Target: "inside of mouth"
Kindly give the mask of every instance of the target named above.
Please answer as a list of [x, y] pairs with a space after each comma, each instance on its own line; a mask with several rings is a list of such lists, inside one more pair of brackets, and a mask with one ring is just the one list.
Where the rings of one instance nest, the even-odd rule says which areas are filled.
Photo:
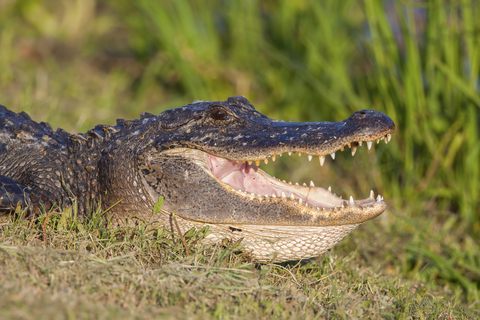
[[268, 174], [253, 164], [244, 163], [230, 160], [209, 154], [210, 170], [215, 177], [222, 182], [238, 190], [263, 197], [275, 197], [279, 198], [284, 197], [290, 199], [299, 201], [310, 206], [324, 208], [333, 208], [341, 206], [347, 202], [338, 197], [326, 189], [319, 187], [290, 184], [282, 182]]

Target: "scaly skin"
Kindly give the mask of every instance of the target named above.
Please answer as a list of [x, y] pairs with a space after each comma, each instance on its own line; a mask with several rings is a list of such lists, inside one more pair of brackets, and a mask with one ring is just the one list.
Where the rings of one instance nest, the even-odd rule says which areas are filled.
[[[371, 141], [383, 139], [387, 142], [396, 128], [390, 118], [376, 111], [361, 111], [340, 122], [287, 123], [270, 119], [261, 114], [243, 97], [233, 97], [224, 102], [197, 102], [184, 107], [166, 111], [158, 116], [143, 113], [140, 120], [128, 121], [118, 119], [116, 127], [99, 125], [85, 134], [71, 135], [60, 129], [54, 132], [48, 124], [34, 122], [24, 113], [16, 114], [0, 106], [0, 212], [12, 213], [19, 204], [33, 214], [55, 206], [62, 208], [72, 205], [72, 199], [76, 198], [80, 214], [85, 215], [100, 205], [104, 211], [109, 207], [108, 216], [116, 225], [136, 223], [140, 220], [173, 229], [172, 211], [182, 233], [193, 227], [210, 226], [210, 233], [206, 240], [212, 242], [226, 238], [241, 241], [254, 259], [261, 261], [281, 261], [313, 257], [327, 250], [358, 225], [381, 214], [387, 208], [382, 198], [373, 199], [373, 194], [364, 200], [342, 200], [324, 188], [286, 184], [270, 176], [257, 167], [260, 161], [268, 162], [285, 153], [299, 153], [307, 155], [310, 161], [314, 155], [323, 164], [325, 157], [349, 146], [354, 154], [357, 145], [367, 143], [370, 150]], [[153, 215], [153, 206], [159, 196], [165, 197], [161, 214]]]

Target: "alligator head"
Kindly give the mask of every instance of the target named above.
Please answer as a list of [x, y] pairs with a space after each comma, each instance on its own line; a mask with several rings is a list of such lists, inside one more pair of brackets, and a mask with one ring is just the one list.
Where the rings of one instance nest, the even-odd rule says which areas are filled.
[[[380, 194], [375, 200], [373, 193], [368, 198], [360, 200], [343, 199], [321, 187], [285, 183], [269, 175], [258, 167], [260, 162], [269, 163], [281, 155], [294, 153], [307, 155], [309, 161], [314, 157], [323, 165], [326, 156], [335, 157], [335, 152], [350, 146], [352, 154], [364, 143], [370, 148], [373, 141], [383, 139], [388, 142], [396, 127], [390, 118], [379, 112], [365, 110], [353, 113], [347, 120], [339, 122], [323, 122], [291, 123], [270, 119], [255, 110], [248, 100], [242, 97], [233, 97], [224, 102], [197, 102], [184, 107], [166, 111], [158, 116], [147, 119], [153, 123], [145, 138], [138, 160], [137, 179], [143, 199], [149, 203], [148, 208], [160, 196], [164, 197], [163, 213], [159, 224], [170, 225], [172, 211], [180, 222], [183, 232], [192, 227], [210, 225], [210, 234], [207, 238], [214, 242], [224, 238], [242, 240], [246, 250], [258, 261], [279, 261], [308, 258], [326, 251], [358, 225], [381, 214], [387, 207]], [[105, 205], [110, 206], [116, 199]]]

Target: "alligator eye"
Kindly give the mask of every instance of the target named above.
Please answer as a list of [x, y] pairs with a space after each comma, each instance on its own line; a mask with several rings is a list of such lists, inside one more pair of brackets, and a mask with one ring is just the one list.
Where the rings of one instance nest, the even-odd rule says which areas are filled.
[[226, 111], [220, 108], [215, 108], [211, 110], [211, 117], [216, 120], [223, 120], [225, 119], [227, 115]]

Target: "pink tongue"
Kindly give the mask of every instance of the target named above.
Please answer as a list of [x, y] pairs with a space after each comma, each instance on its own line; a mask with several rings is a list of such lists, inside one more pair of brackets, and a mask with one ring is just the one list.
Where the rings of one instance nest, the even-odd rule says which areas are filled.
[[[291, 191], [287, 189], [276, 188], [265, 180], [257, 171], [257, 167], [246, 163], [231, 161], [224, 158], [214, 156], [209, 153], [210, 165], [210, 170], [215, 177], [225, 183], [233, 187], [240, 189], [249, 193], [253, 193], [257, 195], [275, 195], [279, 198], [284, 190], [286, 197], [290, 197]], [[325, 207], [330, 207], [332, 206], [317, 200], [313, 197], [310, 197], [309, 192], [303, 200], [310, 205]], [[294, 196], [298, 199], [298, 194]]]
[[252, 193], [264, 195], [266, 194], [270, 195], [276, 193], [275, 189], [265, 183], [264, 179], [257, 173], [257, 167], [240, 162], [232, 161], [209, 154], [210, 162], [210, 168], [213, 175], [223, 182], [229, 184], [229, 185]]

